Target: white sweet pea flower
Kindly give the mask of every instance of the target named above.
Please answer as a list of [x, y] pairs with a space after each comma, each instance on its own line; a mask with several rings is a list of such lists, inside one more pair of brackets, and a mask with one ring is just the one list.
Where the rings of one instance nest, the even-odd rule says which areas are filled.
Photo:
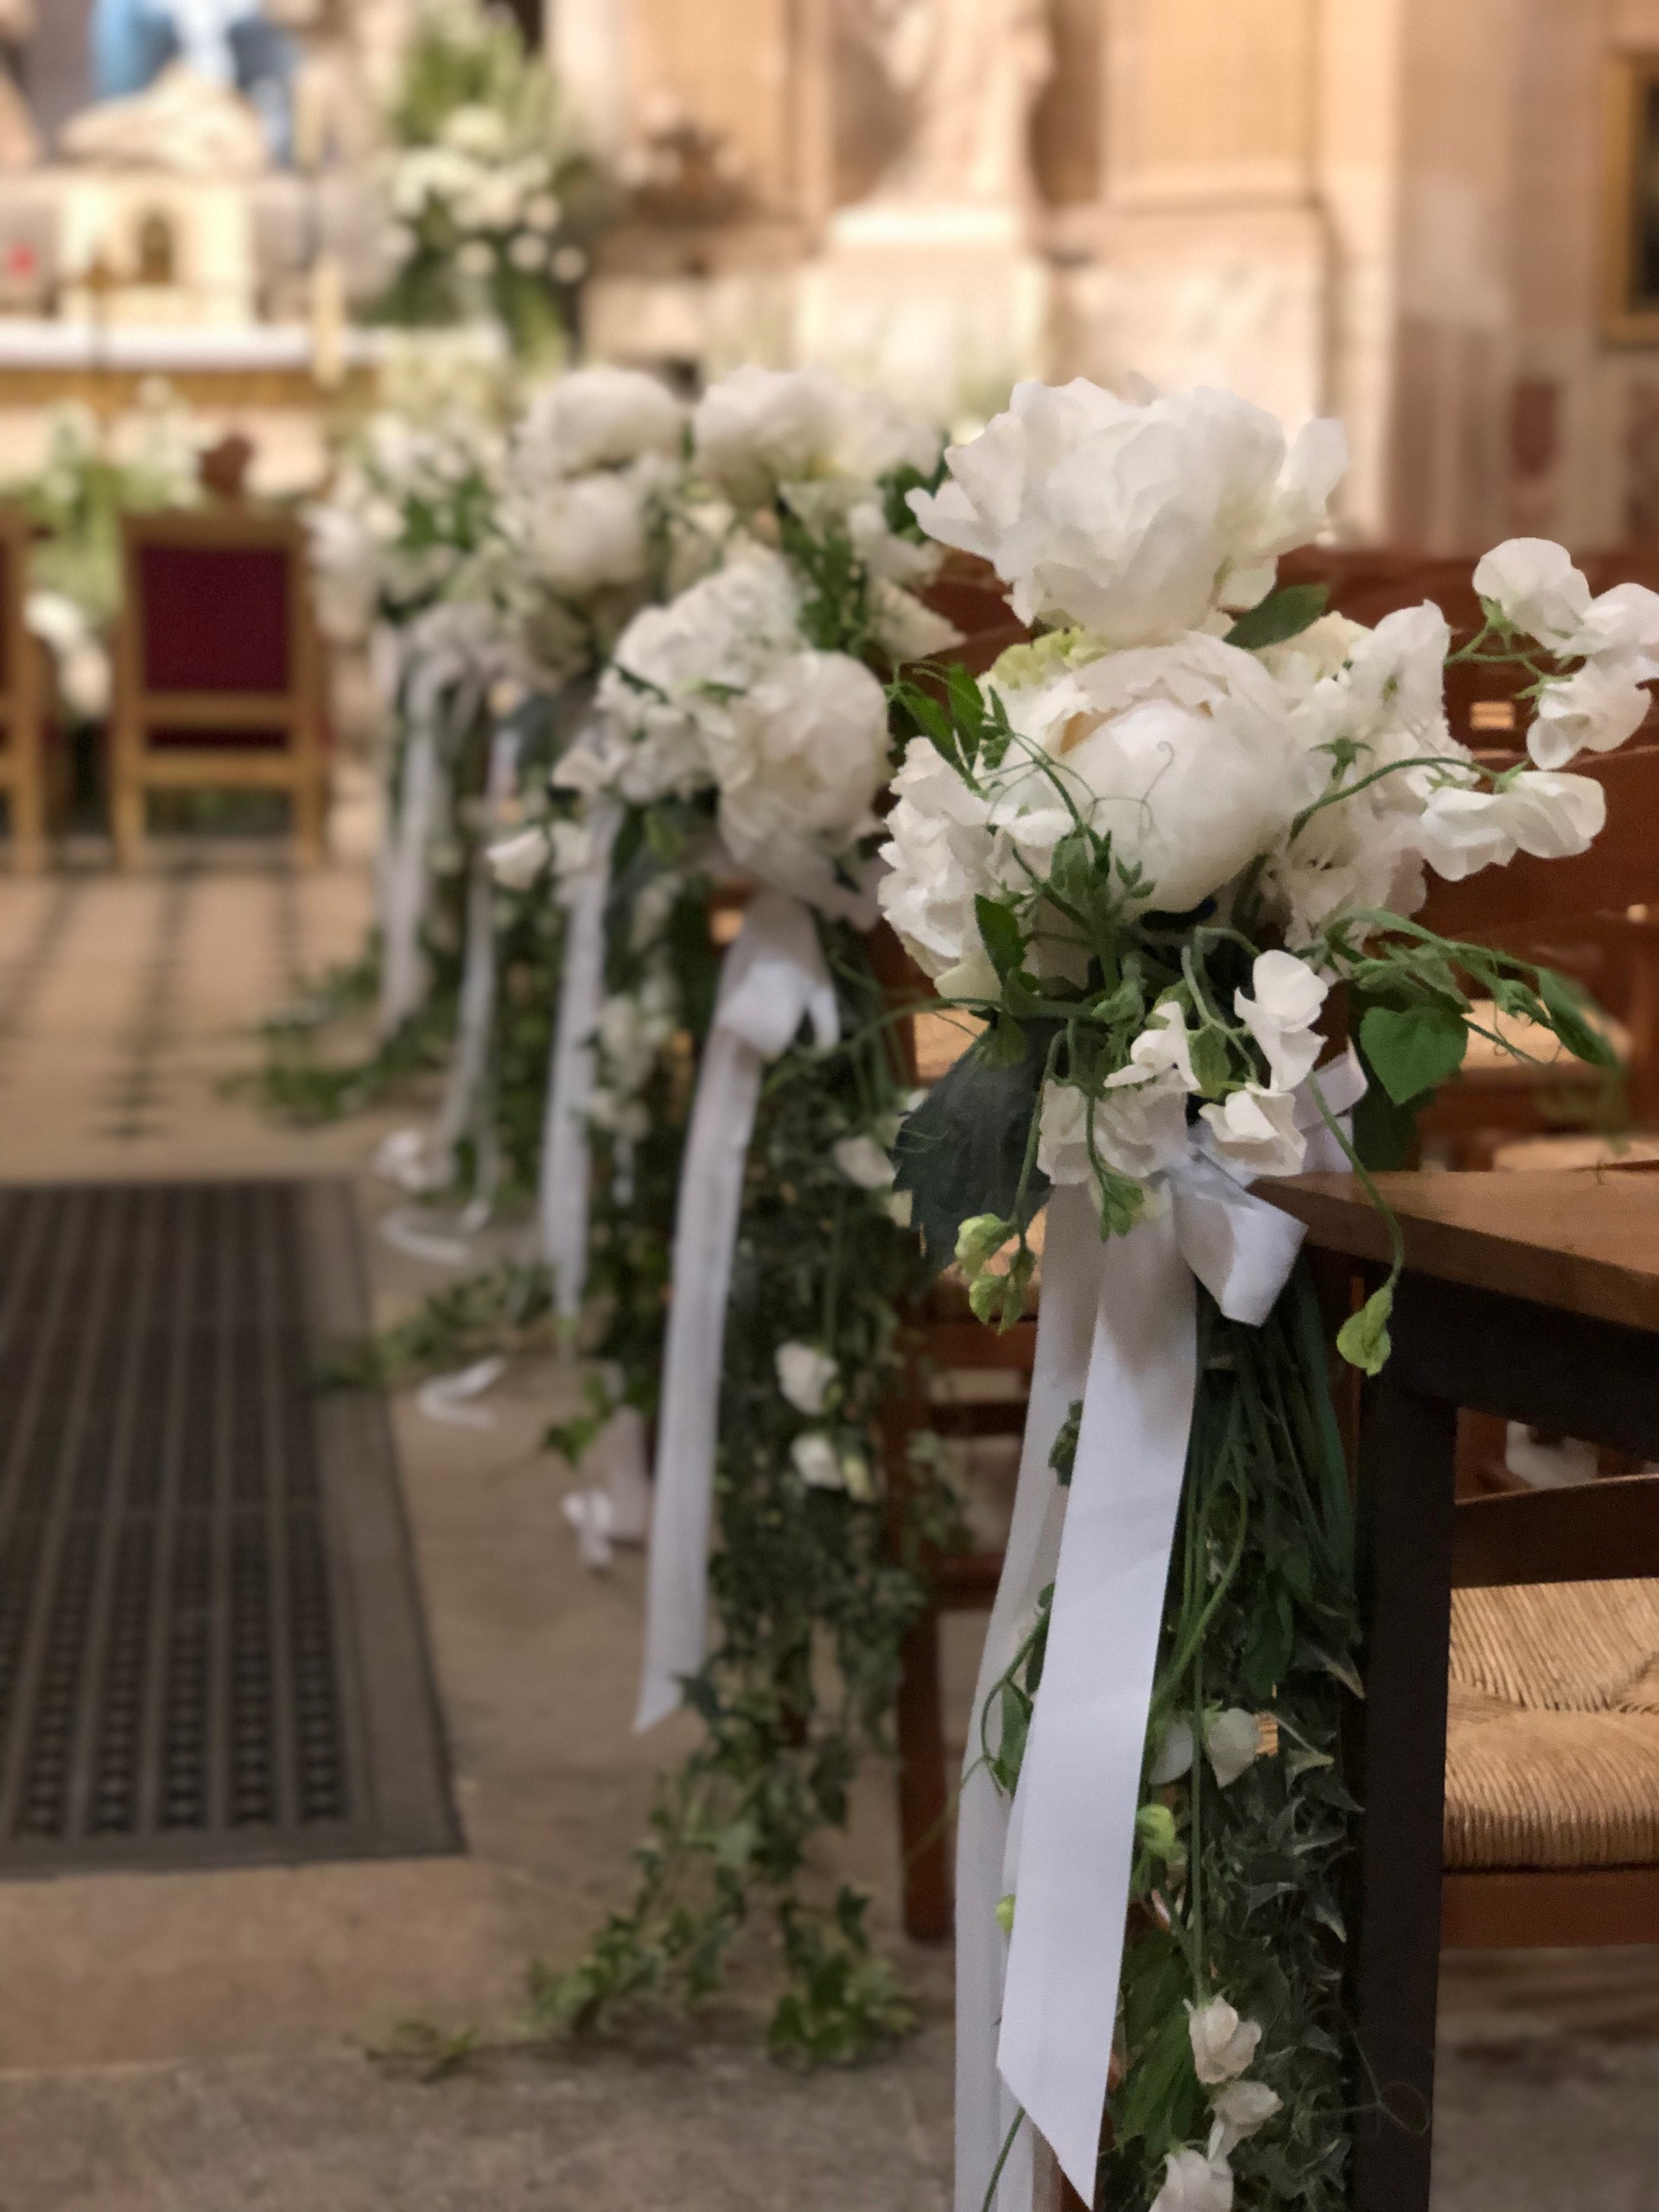
[[1574, 565], [1566, 549], [1549, 540], [1520, 537], [1506, 541], [1484, 555], [1473, 572], [1473, 587], [1481, 598], [1492, 602], [1513, 627], [1558, 652], [1573, 650], [1569, 643], [1578, 633], [1592, 606], [1588, 581]]
[[555, 876], [562, 882], [585, 872], [594, 861], [594, 843], [591, 827], [582, 821], [564, 819], [553, 823], [546, 833], [549, 838]]
[[[1109, 1089], [1093, 1103], [1094, 1149], [1104, 1166], [1141, 1182], [1166, 1170], [1187, 1150], [1186, 1085], [1179, 1070], [1171, 1069], [1158, 1076], [1136, 1075], [1128, 1085]], [[1071, 1084], [1049, 1083], [1043, 1093], [1038, 1157], [1042, 1172], [1056, 1185], [1084, 1183], [1092, 1179], [1084, 1092]]]
[[1263, 2082], [1237, 2079], [1217, 2088], [1211, 2101], [1214, 2120], [1206, 2152], [1211, 2160], [1227, 2158], [1238, 2144], [1255, 2133], [1283, 2108], [1281, 2098]]
[[1639, 658], [1643, 681], [1659, 676], [1659, 594], [1638, 583], [1630, 582], [1613, 587], [1595, 599], [1567, 651], [1597, 657], [1632, 655]]
[[1527, 736], [1528, 753], [1542, 770], [1559, 770], [1582, 751], [1607, 752], [1623, 744], [1644, 722], [1650, 702], [1642, 675], [1646, 664], [1632, 654], [1618, 653], [1589, 659], [1567, 677], [1544, 684]]
[[521, 830], [509, 838], [487, 847], [487, 861], [496, 881], [509, 889], [520, 892], [529, 889], [549, 860], [551, 845], [547, 831], [538, 825]]
[[708, 727], [709, 753], [719, 791], [721, 834], [734, 858], [766, 880], [828, 907], [833, 900], [836, 882], [825, 855], [839, 852], [874, 826], [872, 804], [887, 779], [889, 751], [886, 696], [879, 681], [863, 664], [843, 653], [807, 651], [784, 658], [729, 704], [728, 715]]
[[1219, 1997], [1197, 2007], [1188, 2003], [1189, 2032], [1195, 2071], [1200, 2082], [1211, 2087], [1227, 2082], [1245, 2072], [1251, 2063], [1262, 2032], [1260, 2024], [1241, 2018], [1232, 2005]]
[[1336, 422], [1310, 423], [1290, 446], [1278, 421], [1232, 394], [1205, 389], [1132, 404], [1080, 378], [1058, 388], [1030, 382], [1016, 385], [1009, 408], [971, 442], [946, 449], [951, 480], [936, 494], [912, 493], [909, 503], [931, 537], [987, 558], [1010, 585], [1020, 619], [1078, 624], [1119, 646], [1166, 640], [1202, 625], [1217, 607], [1249, 607], [1272, 588], [1276, 556], [1313, 538], [1325, 522], [1328, 497], [1346, 464], [1345, 437]]
[[1211, 2157], [1194, 2149], [1183, 2149], [1167, 2157], [1165, 2179], [1149, 2212], [1232, 2212], [1235, 2180], [1224, 2158]]
[[816, 1347], [796, 1340], [779, 1345], [774, 1356], [779, 1390], [792, 1408], [810, 1418], [823, 1413], [830, 1387], [839, 1378], [836, 1361]]
[[1200, 1109], [1201, 1117], [1209, 1126], [1215, 1151], [1224, 1165], [1251, 1176], [1291, 1175], [1300, 1172], [1306, 1154], [1306, 1136], [1294, 1124], [1295, 1102], [1291, 1094], [1250, 1083], [1230, 1094], [1224, 1103], [1207, 1104]]
[[[1490, 791], [1449, 782], [1426, 785], [1424, 810], [1416, 830], [1421, 848], [1429, 864], [1446, 879], [1458, 881], [1489, 866], [1506, 864], [1520, 851], [1547, 859], [1569, 856], [1587, 850], [1605, 822], [1605, 794], [1601, 785], [1589, 778], [1524, 770], [1502, 790]], [[1435, 772], [1414, 771], [1413, 776], [1427, 780]]]
[[[678, 450], [688, 410], [656, 377], [639, 371], [598, 365], [572, 372], [544, 388], [531, 401], [515, 442], [515, 458], [539, 480], [550, 475], [571, 476], [626, 464], [648, 453], [672, 457]], [[537, 229], [553, 227], [538, 220], [533, 201], [524, 213]]]
[[1235, 995], [1235, 1010], [1267, 1058], [1272, 1088], [1283, 1091], [1294, 1091], [1315, 1066], [1324, 1041], [1314, 1028], [1330, 987], [1307, 963], [1282, 950], [1271, 950], [1256, 957], [1252, 972], [1253, 996], [1239, 988]]
[[838, 1140], [831, 1149], [831, 1157], [837, 1170], [857, 1187], [872, 1192], [889, 1189], [894, 1179], [894, 1166], [887, 1153], [873, 1136], [861, 1133]]
[[821, 1431], [811, 1431], [797, 1437], [791, 1445], [791, 1460], [807, 1487], [830, 1490], [848, 1489], [848, 1479], [830, 1436]]
[[[980, 938], [974, 903], [976, 893], [992, 889], [996, 838], [991, 826], [991, 803], [969, 786], [925, 737], [911, 741], [893, 785], [896, 803], [886, 823], [890, 840], [880, 855], [889, 866], [876, 891], [881, 909], [925, 973], [939, 981], [944, 995], [970, 995], [982, 972], [982, 993], [994, 995], [997, 981]], [[946, 975], [970, 960], [974, 964], [968, 982], [944, 982]]]
[[1239, 1708], [1229, 1708], [1209, 1718], [1205, 1729], [1205, 1750], [1223, 1789], [1236, 1782], [1260, 1756], [1261, 1742], [1260, 1731], [1255, 1713]]
[[1200, 1089], [1191, 1058], [1194, 1035], [1187, 1028], [1185, 1009], [1178, 1001], [1166, 1000], [1154, 1006], [1147, 1018], [1147, 1026], [1134, 1040], [1129, 1049], [1128, 1065], [1108, 1077], [1108, 1087], [1119, 1087], [1160, 1076], [1173, 1070], [1179, 1074], [1185, 1089], [1192, 1093]]

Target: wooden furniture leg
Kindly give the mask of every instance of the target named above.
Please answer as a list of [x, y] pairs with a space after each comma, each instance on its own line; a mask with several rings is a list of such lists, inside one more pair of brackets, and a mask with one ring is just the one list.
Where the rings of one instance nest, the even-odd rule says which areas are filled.
[[947, 1840], [949, 1796], [946, 1776], [938, 1645], [939, 1616], [931, 1606], [912, 1627], [903, 1646], [896, 1717], [901, 1836], [914, 1839], [906, 1848], [902, 1872], [903, 1922], [906, 1934], [916, 1940], [941, 1940], [951, 1932], [952, 1910]]
[[[1372, 1391], [1362, 1460], [1359, 1573], [1366, 1699], [1354, 1708], [1357, 1748], [1356, 1789], [1363, 1808], [1351, 1974], [1362, 2074], [1357, 2087], [1352, 2202], [1357, 2212], [1428, 2212], [1443, 1850], [1445, 1761], [1456, 1446], [1456, 1407], [1407, 1388], [1389, 1368]], [[1408, 1287], [1402, 1283], [1395, 1329], [1408, 1320]]]

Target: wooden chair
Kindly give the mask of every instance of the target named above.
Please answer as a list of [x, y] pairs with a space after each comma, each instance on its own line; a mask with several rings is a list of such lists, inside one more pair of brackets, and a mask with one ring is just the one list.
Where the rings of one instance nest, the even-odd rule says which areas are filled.
[[290, 518], [226, 509], [205, 512], [165, 512], [126, 517], [123, 527], [124, 612], [118, 639], [111, 766], [111, 822], [119, 863], [131, 867], [143, 856], [148, 794], [170, 791], [264, 791], [289, 795], [296, 849], [309, 864], [322, 857], [327, 784], [321, 656], [311, 609], [302, 532]]
[[44, 867], [46, 854], [46, 761], [42, 721], [44, 708], [39, 648], [26, 623], [26, 606], [29, 586], [29, 528], [25, 518], [15, 509], [0, 508], [0, 792], [5, 793], [14, 868], [34, 873]]

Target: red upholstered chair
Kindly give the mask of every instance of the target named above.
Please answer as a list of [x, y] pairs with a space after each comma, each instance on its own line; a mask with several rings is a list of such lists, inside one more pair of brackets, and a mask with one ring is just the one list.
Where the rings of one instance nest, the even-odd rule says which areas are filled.
[[289, 795], [296, 847], [309, 863], [321, 860], [327, 785], [321, 650], [311, 613], [302, 535], [289, 518], [225, 510], [130, 516], [124, 520], [124, 611], [118, 638], [111, 764], [112, 823], [119, 862], [132, 866], [143, 853], [147, 794], [156, 791], [274, 791]]
[[45, 860], [45, 772], [39, 648], [26, 626], [25, 607], [28, 588], [29, 533], [26, 520], [16, 509], [0, 509], [0, 790], [6, 800], [14, 866], [20, 870], [38, 871]]

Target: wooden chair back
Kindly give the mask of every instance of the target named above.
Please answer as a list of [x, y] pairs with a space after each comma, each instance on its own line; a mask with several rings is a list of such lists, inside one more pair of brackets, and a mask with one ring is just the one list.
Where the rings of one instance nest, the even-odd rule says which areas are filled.
[[29, 561], [29, 532], [25, 517], [15, 508], [0, 507], [0, 787], [7, 804], [13, 864], [19, 871], [37, 872], [45, 862], [46, 772], [43, 726], [44, 700], [40, 678], [40, 652], [26, 620]]
[[286, 516], [219, 509], [128, 516], [123, 521], [123, 616], [118, 639], [112, 759], [112, 823], [119, 861], [130, 866], [143, 852], [146, 799], [151, 791], [257, 790], [289, 795], [297, 849], [310, 862], [321, 857], [327, 779], [321, 645], [312, 615], [304, 539], [298, 524]]

